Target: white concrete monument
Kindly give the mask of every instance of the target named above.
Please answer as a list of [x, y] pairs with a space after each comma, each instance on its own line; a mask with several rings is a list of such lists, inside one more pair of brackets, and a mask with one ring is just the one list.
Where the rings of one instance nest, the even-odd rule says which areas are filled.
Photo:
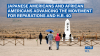
[[[65, 22], [65, 27], [64, 31], [66, 35], [65, 37], [65, 41], [69, 41], [70, 37], [68, 36], [71, 34], [70, 29], [70, 21], [67, 19]], [[71, 37], [71, 38], [73, 42], [73, 37]], [[62, 39], [63, 39], [63, 38], [62, 37]]]

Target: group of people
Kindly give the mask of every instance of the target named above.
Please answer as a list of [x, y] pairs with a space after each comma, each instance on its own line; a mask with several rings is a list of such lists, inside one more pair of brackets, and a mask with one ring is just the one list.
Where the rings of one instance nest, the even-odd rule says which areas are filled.
[[[51, 30], [49, 34], [47, 34], [46, 38], [45, 36], [46, 42], [49, 46], [49, 50], [52, 50], [52, 46], [53, 38], [54, 38]], [[59, 50], [59, 43], [61, 38], [61, 34], [57, 33], [57, 36], [55, 37], [56, 45], [57, 49], [55, 50]], [[40, 41], [40, 45], [41, 44], [42, 38], [43, 37], [41, 33], [40, 33], [39, 37]], [[64, 32], [63, 37], [63, 41], [65, 41], [65, 38], [66, 34]], [[71, 37], [71, 34], [70, 35]]]

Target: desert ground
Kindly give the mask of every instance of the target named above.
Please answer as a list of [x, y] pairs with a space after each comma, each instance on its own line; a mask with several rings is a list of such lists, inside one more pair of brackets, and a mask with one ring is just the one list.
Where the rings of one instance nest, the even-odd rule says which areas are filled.
[[[26, 38], [29, 38], [31, 33], [32, 37], [33, 38], [38, 37], [39, 33], [41, 32], [44, 38], [46, 36], [47, 32], [44, 32], [48, 29], [50, 29], [54, 30], [54, 35], [55, 37], [57, 33], [59, 33], [63, 34], [64, 30], [65, 20], [68, 18], [12, 18], [0, 17], [0, 32], [1, 36], [3, 34], [8, 35], [6, 34], [10, 35], [15, 34], [20, 35]], [[94, 17], [90, 16], [92, 17], [75, 17], [69, 18], [71, 25], [71, 34], [74, 36], [81, 36], [83, 32], [85, 34], [83, 35], [90, 36], [88, 35], [92, 36], [95, 36], [95, 33], [97, 33], [97, 36], [100, 37], [100, 17], [98, 16]]]
[[36, 39], [25, 39], [25, 45], [24, 46], [20, 44], [17, 44], [15, 47], [15, 45], [11, 43], [7, 44], [4, 46], [0, 46], [0, 56], [100, 56], [100, 45], [96, 45], [92, 47], [94, 48], [91, 50], [88, 51], [90, 52], [85, 52], [85, 48], [84, 50], [85, 46], [81, 46], [81, 47], [77, 45], [70, 46], [64, 45], [59, 46], [60, 49], [58, 50], [56, 50], [56, 44], [53, 42], [52, 50], [49, 50], [48, 45], [47, 45], [45, 40], [43, 38], [42, 45], [39, 44], [39, 43], [38, 41], [38, 46], [37, 47], [37, 43]]
[[[85, 45], [80, 47], [80, 46], [77, 45], [69, 46], [66, 45], [66, 46], [61, 45], [60, 48], [60, 50], [56, 50], [56, 45], [57, 44], [53, 43], [53, 47], [51, 48], [54, 50], [48, 50], [48, 45], [47, 45], [45, 40], [42, 41], [42, 45], [39, 45], [39, 41], [38, 43], [38, 47], [37, 45], [36, 36], [37, 38], [40, 32], [41, 32], [44, 38], [48, 32], [44, 32], [48, 29], [50, 29], [54, 30], [53, 36], [54, 35], [55, 37], [57, 33], [59, 33], [63, 34], [64, 30], [64, 28], [65, 20], [68, 18], [40, 18], [42, 19], [38, 18], [12, 18], [0, 17], [0, 36], [1, 38], [3, 34], [4, 35], [7, 37], [18, 36], [25, 37], [25, 44], [24, 46], [18, 43], [16, 46], [14, 44], [10, 43], [9, 43], [4, 46], [0, 45], [0, 56], [100, 56], [100, 45], [96, 44], [98, 45], [93, 46], [93, 50], [90, 50], [90, 52], [85, 52]], [[92, 17], [77, 17], [69, 18], [71, 25], [71, 34], [74, 36], [81, 36], [83, 32], [84, 34], [84, 36], [94, 36], [95, 38], [95, 33], [97, 33], [97, 37], [100, 38], [100, 17], [94, 17], [90, 16]], [[28, 39], [26, 38], [30, 38], [30, 33], [31, 35], [31, 37], [35, 39]], [[2, 44], [2, 42], [0, 39], [0, 44]]]

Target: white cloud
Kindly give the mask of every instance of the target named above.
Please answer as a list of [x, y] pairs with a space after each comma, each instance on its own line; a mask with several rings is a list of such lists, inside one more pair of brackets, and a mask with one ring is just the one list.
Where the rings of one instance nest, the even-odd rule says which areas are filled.
[[28, 3], [86, 3], [88, 1], [86, 0], [32, 0]]

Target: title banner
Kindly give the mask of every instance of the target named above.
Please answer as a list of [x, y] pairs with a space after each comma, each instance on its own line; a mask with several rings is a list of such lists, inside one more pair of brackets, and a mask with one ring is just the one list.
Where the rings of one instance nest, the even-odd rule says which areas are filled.
[[84, 4], [7, 4], [7, 18], [72, 18], [72, 13], [93, 13], [93, 9], [91, 8], [84, 8]]
[[84, 4], [7, 4], [7, 8], [84, 8]]

